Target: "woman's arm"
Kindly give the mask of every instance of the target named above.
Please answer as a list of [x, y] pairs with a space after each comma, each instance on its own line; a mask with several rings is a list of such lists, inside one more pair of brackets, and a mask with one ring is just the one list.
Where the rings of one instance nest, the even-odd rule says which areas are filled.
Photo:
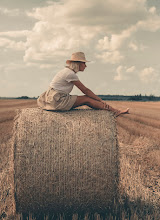
[[80, 81], [72, 81], [73, 84], [77, 87], [86, 95], [92, 98], [101, 102], [103, 102], [103, 100], [96, 95], [89, 89], [83, 85]]

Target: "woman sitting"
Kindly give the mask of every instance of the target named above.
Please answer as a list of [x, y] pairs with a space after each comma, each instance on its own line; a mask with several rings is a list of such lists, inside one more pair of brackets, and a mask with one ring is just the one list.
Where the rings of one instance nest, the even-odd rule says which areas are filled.
[[[71, 59], [66, 61], [67, 65], [64, 69], [57, 73], [51, 82], [48, 90], [42, 94], [40, 96], [37, 101], [38, 106], [41, 107], [46, 110], [50, 110], [63, 111], [70, 110], [79, 106], [86, 105], [94, 109], [100, 109], [109, 111], [113, 112], [117, 116], [124, 114], [129, 113], [129, 109], [128, 108], [124, 110], [121, 111], [113, 108], [100, 98], [96, 95], [80, 81], [77, 75], [78, 71], [84, 71], [87, 66], [86, 67], [86, 62], [90, 62], [88, 61], [87, 61], [83, 52], [77, 52], [72, 54]], [[74, 85], [80, 89], [85, 95], [81, 96], [73, 95], [68, 94], [72, 91]]]

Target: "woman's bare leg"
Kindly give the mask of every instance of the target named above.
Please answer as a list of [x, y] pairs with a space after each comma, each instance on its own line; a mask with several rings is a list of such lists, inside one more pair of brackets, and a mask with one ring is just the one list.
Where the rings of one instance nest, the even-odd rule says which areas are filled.
[[72, 108], [78, 107], [79, 106], [86, 105], [92, 108], [97, 109], [104, 109], [104, 104], [101, 102], [93, 99], [85, 95], [83, 96], [77, 96], [76, 102], [74, 104]]
[[105, 104], [101, 102], [93, 99], [85, 95], [83, 96], [77, 96], [76, 102], [74, 104], [72, 108], [75, 108], [79, 106], [86, 105], [94, 109], [98, 109], [111, 111], [111, 112], [115, 113], [116, 116], [119, 116], [121, 114], [129, 113], [129, 109], [124, 110], [122, 111], [115, 109], [108, 105], [107, 104], [105, 108], [104, 105]]

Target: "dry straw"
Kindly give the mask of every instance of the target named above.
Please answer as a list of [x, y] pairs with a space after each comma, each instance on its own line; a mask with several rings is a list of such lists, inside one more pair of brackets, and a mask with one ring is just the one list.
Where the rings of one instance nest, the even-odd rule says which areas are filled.
[[37, 108], [21, 110], [16, 118], [14, 130], [14, 168], [15, 194], [17, 210], [23, 212], [36, 212], [39, 210], [47, 211], [51, 210], [57, 212], [64, 212], [70, 210], [74, 211], [103, 210], [113, 201], [117, 194], [118, 166], [118, 152], [116, 128], [115, 118], [111, 113], [104, 110], [100, 110], [82, 109], [65, 112], [59, 112], [45, 111]]

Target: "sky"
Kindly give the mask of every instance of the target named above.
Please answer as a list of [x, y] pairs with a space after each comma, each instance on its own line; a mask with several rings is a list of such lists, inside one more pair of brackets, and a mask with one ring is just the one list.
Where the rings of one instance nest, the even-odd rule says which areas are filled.
[[[80, 51], [85, 53], [86, 59], [92, 62], [87, 63], [87, 67], [84, 72], [78, 72], [78, 77], [82, 83], [96, 94], [129, 95], [136, 95], [136, 94], [160, 96], [160, 0], [74, 0], [0, 0], [0, 97], [11, 97], [24, 96], [37, 97], [43, 92], [47, 90], [50, 82], [57, 72], [64, 68], [66, 60], [70, 58], [72, 53]], [[76, 87], [70, 94], [83, 95]]]

